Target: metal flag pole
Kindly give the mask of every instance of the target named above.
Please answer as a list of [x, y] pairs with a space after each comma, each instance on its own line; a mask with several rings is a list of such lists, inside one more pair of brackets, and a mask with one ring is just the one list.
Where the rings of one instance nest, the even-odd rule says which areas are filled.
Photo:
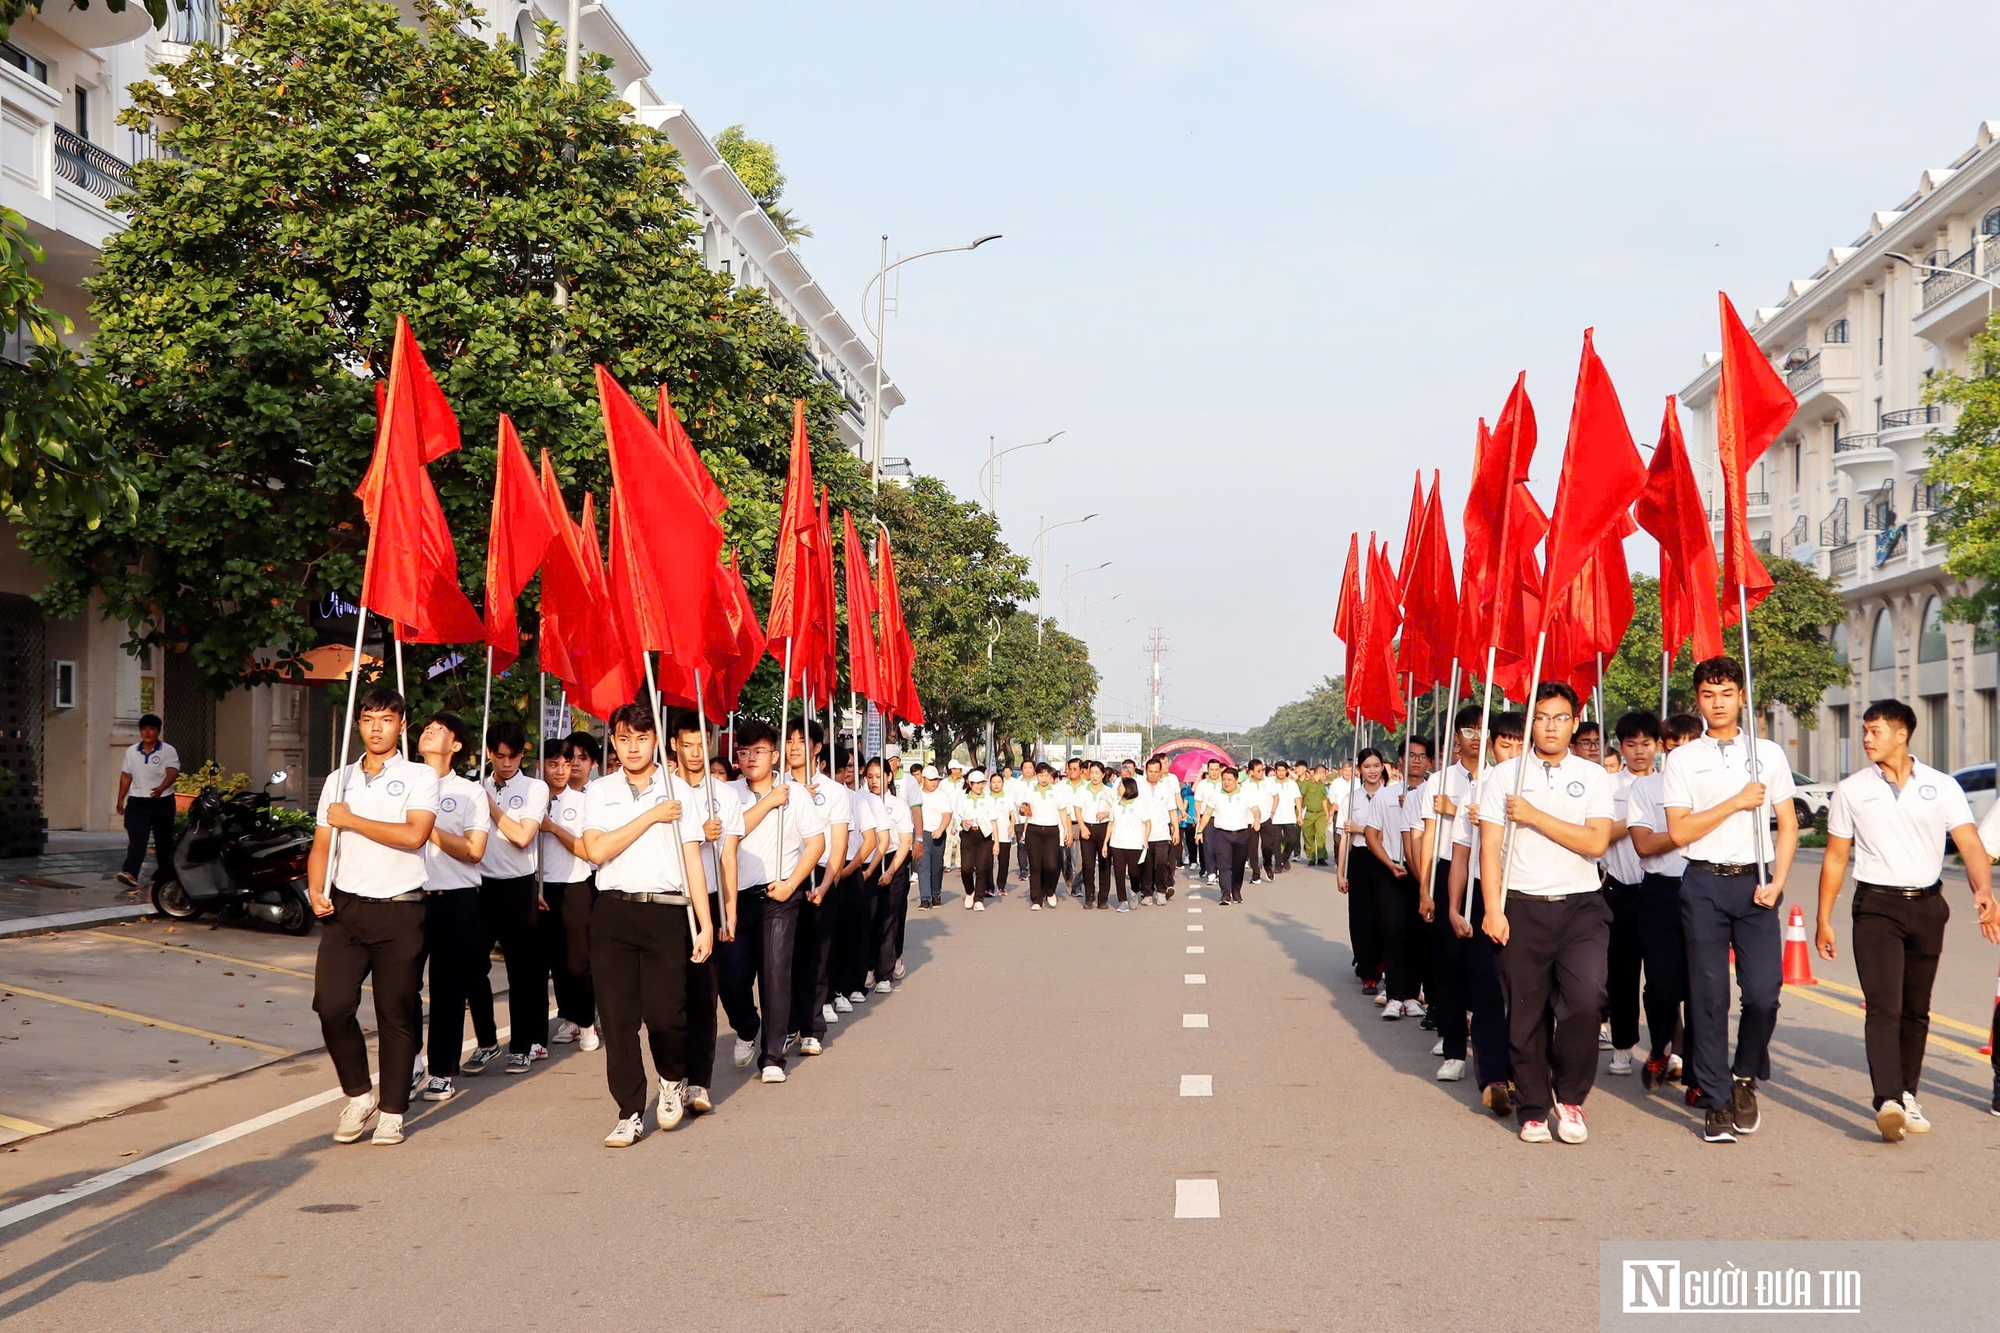
[[[1519, 761], [1512, 795], [1517, 797], [1523, 794], [1528, 759], [1533, 752], [1533, 736], [1535, 697], [1539, 686], [1546, 638], [1546, 629], [1538, 634], [1536, 653], [1527, 694], [1527, 723], [1524, 735], [1525, 743]], [[1511, 871], [1511, 858], [1516, 826], [1510, 818], [1504, 818], [1499, 905], [1504, 908]]]
[[486, 737], [490, 731], [493, 649], [489, 643], [485, 655], [485, 671], [481, 728], [478, 740], [479, 755], [476, 781], [483, 784], [486, 776]]
[[1596, 711], [1601, 730], [1601, 751], [1609, 748], [1611, 739], [1605, 707], [1605, 690], [1603, 672], [1603, 656], [1600, 650], [1595, 656], [1597, 678], [1596, 683]]
[[[655, 737], [655, 759], [664, 792], [671, 798], [671, 785], [667, 780], [665, 749], [664, 724], [661, 718], [661, 698], [657, 685], [653, 652], [642, 652], [648, 694], [651, 704]], [[705, 886], [687, 885], [688, 901], [685, 908], [691, 941], [699, 936], [698, 921], [693, 904], [693, 893], [706, 891]]]
[[[778, 742], [778, 759], [781, 782], [790, 782], [789, 765], [785, 752], [789, 712], [789, 688], [792, 659], [793, 639], [788, 635], [785, 641], [785, 654], [781, 679], [781, 719]], [[786, 803], [780, 802], [776, 811], [778, 822], [776, 828], [777, 842], [773, 870], [779, 878], [783, 877], [782, 855], [784, 846], [783, 819]]]
[[1484, 689], [1481, 716], [1481, 733], [1480, 750], [1477, 760], [1478, 767], [1473, 774], [1475, 784], [1482, 773], [1486, 759], [1487, 739], [1490, 734], [1491, 703], [1493, 688], [1493, 679], [1497, 662], [1497, 646], [1489, 645], [1483, 682]]
[[[547, 744], [546, 675], [541, 668], [539, 639], [536, 646], [538, 687], [538, 709], [535, 736], [535, 760], [537, 773], [545, 773]], [[543, 840], [538, 833], [535, 838], [536, 856], [535, 882], [538, 903], [546, 902], [543, 896], [545, 884], [541, 852]], [[491, 649], [489, 645], [488, 652], [488, 698], [490, 707], [491, 667]], [[485, 750], [482, 746], [482, 764]]]
[[409, 744], [407, 720], [408, 696], [405, 684], [402, 645], [393, 620], [390, 620], [390, 631], [395, 650], [394, 654], [397, 679], [397, 691], [405, 699], [406, 722], [401, 740], [402, 757], [407, 761], [409, 757]]
[[1402, 770], [1405, 793], [1409, 790], [1411, 744], [1415, 727], [1413, 691], [1414, 691], [1414, 671], [1406, 672], [1405, 698], [1410, 701], [1410, 710], [1404, 728], [1403, 759]]
[[[357, 627], [350, 668], [349, 688], [347, 693], [340, 751], [340, 765], [334, 803], [344, 803], [350, 761], [351, 743], [354, 731], [362, 650], [368, 612], [366, 606], [357, 606]], [[324, 889], [330, 902], [342, 840], [336, 831], [331, 839]]]
[[1661, 696], [1660, 719], [1664, 725], [1670, 710], [1670, 700], [1671, 652], [1663, 647], [1661, 655]]
[[[1747, 593], [1739, 581], [1739, 620], [1741, 632], [1745, 692], [1743, 727], [1749, 734], [1747, 767], [1751, 782], [1760, 784], [1761, 780], [1757, 749], [1757, 735], [1750, 647]], [[1753, 834], [1760, 894], [1768, 885], [1765, 846], [1767, 804], [1759, 806], [1753, 813]]]

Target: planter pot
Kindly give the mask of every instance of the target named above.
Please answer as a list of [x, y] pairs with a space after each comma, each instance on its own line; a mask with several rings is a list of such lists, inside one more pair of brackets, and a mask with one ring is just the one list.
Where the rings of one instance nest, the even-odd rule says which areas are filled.
[[184, 813], [189, 809], [196, 798], [196, 794], [188, 793], [175, 793], [176, 812]]

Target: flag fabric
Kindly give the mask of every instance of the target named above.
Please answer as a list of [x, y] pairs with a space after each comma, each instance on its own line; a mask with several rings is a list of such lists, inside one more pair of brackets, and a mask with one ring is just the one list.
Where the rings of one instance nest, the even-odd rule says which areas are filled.
[[824, 653], [821, 646], [824, 622], [832, 616], [832, 607], [815, 607], [817, 584], [817, 524], [811, 456], [806, 434], [803, 399], [795, 400], [793, 434], [776, 551], [774, 578], [766, 626], [767, 649], [781, 664], [790, 656], [794, 689]]
[[882, 617], [879, 650], [882, 654], [884, 689], [894, 695], [894, 704], [886, 710], [890, 718], [899, 717], [918, 726], [924, 725], [925, 717], [914, 678], [914, 647], [904, 616], [895, 570], [892, 546], [886, 528], [877, 528], [877, 572], [876, 601]]
[[838, 667], [838, 639], [836, 622], [836, 579], [828, 491], [821, 487], [815, 543], [817, 578], [816, 604], [826, 609], [821, 639], [821, 656], [810, 683], [815, 705], [822, 709], [829, 706], [833, 697]]
[[[1464, 538], [1458, 586], [1458, 614], [1452, 639], [1454, 654], [1473, 672], [1485, 671], [1485, 637], [1490, 616], [1490, 589], [1480, 582], [1486, 572], [1492, 515], [1476, 509], [1474, 490], [1469, 490], [1462, 517]], [[1473, 475], [1476, 482], [1492, 444], [1485, 421], [1481, 417], [1477, 426]]]
[[1512, 486], [1504, 533], [1513, 550], [1501, 564], [1508, 580], [1498, 593], [1499, 606], [1494, 617], [1496, 660], [1494, 680], [1507, 698], [1526, 703], [1533, 668], [1533, 658], [1544, 593], [1543, 573], [1537, 554], [1550, 522], [1525, 481]]
[[1372, 549], [1366, 595], [1363, 684], [1359, 704], [1361, 716], [1393, 732], [1406, 716], [1405, 702], [1395, 667], [1393, 641], [1402, 624], [1401, 595], [1384, 545]]
[[1645, 487], [1646, 469], [1631, 436], [1610, 378], [1594, 349], [1593, 330], [1585, 330], [1580, 365], [1554, 511], [1549, 528], [1541, 622], [1543, 629], [1607, 538], [1624, 530], [1630, 507]]
[[1403, 582], [1404, 627], [1399, 643], [1398, 666], [1413, 682], [1413, 690], [1425, 691], [1442, 680], [1447, 670], [1458, 617], [1458, 607], [1448, 535], [1445, 531], [1438, 473], [1434, 472], [1433, 483], [1425, 504], [1416, 555]]
[[[621, 490], [614, 485], [608, 497], [609, 522], [607, 552], [609, 603], [618, 620], [624, 655], [631, 664], [630, 671], [644, 689], [647, 665], [642, 646], [646, 634], [647, 598], [652, 595], [644, 585], [647, 579], [643, 546], [636, 538], [633, 521]], [[653, 683], [663, 705], [692, 708], [696, 699], [692, 670], [673, 654], [662, 652], [654, 664]]]
[[[1518, 660], [1534, 647], [1518, 629], [1520, 606], [1510, 591], [1522, 584], [1521, 555], [1524, 547], [1514, 526], [1522, 483], [1526, 483], [1537, 440], [1536, 420], [1521, 372], [1497, 422], [1480, 453], [1466, 509], [1467, 543], [1481, 546], [1475, 602], [1475, 658], [1483, 658], [1489, 647]], [[1539, 569], [1530, 580], [1539, 586]]]
[[1424, 516], [1424, 494], [1421, 482], [1421, 468], [1414, 473], [1412, 496], [1408, 513], [1403, 542], [1396, 569], [1399, 584], [1406, 592], [1409, 586], [1410, 573], [1417, 557], [1417, 549], [1421, 539]]
[[1358, 533], [1350, 533], [1350, 546], [1340, 586], [1332, 632], [1341, 640], [1351, 658], [1358, 641], [1362, 591], [1359, 539]]
[[1637, 523], [1659, 542], [1662, 651], [1670, 656], [1692, 637], [1695, 661], [1722, 654], [1721, 620], [1716, 594], [1719, 576], [1708, 512], [1682, 438], [1675, 397], [1669, 395], [1646, 486], [1633, 510]]
[[489, 524], [485, 596], [485, 631], [494, 670], [504, 671], [519, 658], [519, 637], [515, 602], [541, 564], [556, 531], [542, 499], [536, 477], [509, 416], [499, 415], [493, 508]]
[[1731, 625], [1740, 618], [1739, 589], [1743, 605], [1753, 609], [1770, 593], [1774, 583], [1750, 543], [1746, 508], [1748, 471], [1796, 413], [1796, 397], [1742, 324], [1726, 294], [1718, 293], [1723, 339], [1716, 419], [1718, 461], [1724, 492], [1724, 545], [1721, 566], [1721, 620]]
[[357, 490], [369, 532], [360, 603], [395, 622], [399, 638], [413, 643], [468, 643], [483, 640], [486, 628], [458, 583], [457, 554], [450, 529], [427, 471], [428, 463], [460, 447], [456, 419], [427, 365], [405, 318], [398, 316], [388, 384], [377, 388], [378, 430], [370, 466]]
[[1354, 638], [1346, 642], [1346, 665], [1344, 703], [1349, 721], [1358, 725], [1363, 716], [1366, 696], [1371, 688], [1369, 679], [1371, 664], [1367, 651], [1371, 638], [1374, 608], [1370, 600], [1367, 583], [1375, 568], [1375, 535], [1372, 531], [1360, 568], [1362, 572], [1355, 584], [1355, 607], [1352, 623]]
[[[544, 665], [561, 680], [571, 704], [603, 720], [612, 710], [636, 697], [640, 682], [631, 674], [604, 590], [593, 576], [594, 532], [589, 539], [589, 553], [580, 524], [571, 520], [544, 451], [542, 473], [543, 496], [557, 531], [543, 564], [541, 651]], [[583, 521], [594, 524], [589, 499], [586, 495]]]
[[738, 647], [734, 658], [728, 665], [716, 667], [717, 682], [714, 691], [715, 705], [725, 712], [736, 709], [742, 691], [765, 652], [765, 636], [758, 622], [748, 589], [741, 575], [736, 552], [732, 549], [730, 563], [724, 571], [733, 608], [731, 617], [736, 629]]
[[865, 698], [883, 707], [889, 702], [880, 679], [880, 664], [874, 625], [875, 601], [872, 572], [850, 513], [843, 510], [843, 549], [848, 619], [849, 668], [851, 687]]
[[1599, 545], [1548, 617], [1549, 638], [1543, 674], [1546, 679], [1565, 680], [1583, 694], [1600, 684], [1599, 663], [1617, 653], [1635, 612], [1623, 541], [1639, 529], [1628, 517]]
[[[1401, 605], [1400, 612], [1406, 623], [1409, 619], [1412, 600], [1421, 593], [1412, 590], [1411, 580], [1425, 536], [1425, 501], [1420, 470], [1415, 474], [1412, 497], [1396, 571]], [[1429, 663], [1430, 655], [1429, 646], [1418, 636], [1406, 633], [1398, 640], [1396, 654], [1396, 671], [1406, 682], [1413, 673], [1426, 678], [1418, 688], [1428, 688], [1430, 681]]]
[[685, 481], [696, 491], [705, 510], [718, 522], [730, 503], [708, 471], [692, 441], [671, 405], [667, 388], [662, 384], [658, 389], [658, 408], [657, 427]]

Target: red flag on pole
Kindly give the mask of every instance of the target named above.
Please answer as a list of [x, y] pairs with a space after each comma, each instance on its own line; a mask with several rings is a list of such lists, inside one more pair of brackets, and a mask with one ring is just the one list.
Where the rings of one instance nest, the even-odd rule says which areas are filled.
[[1363, 688], [1360, 704], [1362, 716], [1392, 731], [1399, 726], [1407, 713], [1395, 666], [1393, 641], [1401, 625], [1400, 593], [1383, 544], [1372, 551], [1366, 594]]
[[1632, 439], [1612, 383], [1594, 349], [1592, 330], [1585, 330], [1580, 366], [1554, 512], [1550, 523], [1541, 624], [1545, 628], [1590, 559], [1613, 533], [1621, 532], [1628, 520], [1628, 510], [1645, 486], [1646, 468]]
[[1671, 656], [1691, 637], [1697, 662], [1724, 652], [1716, 595], [1719, 575], [1708, 513], [1682, 438], [1675, 397], [1669, 395], [1646, 486], [1633, 509], [1637, 522], [1658, 541], [1660, 549], [1660, 586], [1663, 652]]
[[1502, 563], [1507, 579], [1497, 594], [1498, 607], [1493, 618], [1497, 651], [1494, 681], [1511, 700], [1526, 701], [1537, 627], [1541, 620], [1544, 580], [1537, 554], [1548, 528], [1548, 517], [1524, 481], [1513, 486], [1507, 512], [1506, 537], [1513, 549]]
[[486, 642], [492, 650], [494, 669], [503, 672], [519, 658], [519, 638], [515, 601], [539, 567], [556, 531], [539, 491], [536, 476], [508, 415], [499, 415], [499, 439], [495, 470], [495, 486], [486, 564]]
[[925, 718], [914, 679], [914, 648], [903, 613], [890, 539], [886, 528], [877, 528], [877, 574], [876, 601], [882, 616], [880, 643], [885, 691], [893, 693], [894, 703], [888, 710], [889, 714], [920, 726], [924, 724]]
[[730, 503], [716, 484], [671, 405], [666, 385], [658, 388], [658, 429], [684, 479], [700, 498], [704, 509], [718, 522]]
[[1369, 594], [1368, 581], [1373, 575], [1376, 562], [1375, 533], [1371, 532], [1369, 542], [1360, 567], [1362, 572], [1354, 584], [1355, 608], [1351, 623], [1354, 638], [1346, 641], [1346, 662], [1344, 704], [1350, 722], [1358, 724], [1363, 715], [1365, 697], [1371, 688], [1369, 677], [1371, 665], [1367, 650], [1371, 641], [1374, 606]]
[[1416, 561], [1418, 547], [1421, 541], [1424, 518], [1424, 495], [1421, 483], [1421, 469], [1414, 473], [1413, 490], [1406, 525], [1403, 543], [1396, 570], [1399, 585], [1407, 592], [1409, 585], [1410, 572]]
[[835, 621], [836, 587], [828, 491], [821, 487], [815, 543], [818, 584], [815, 601], [826, 610], [821, 642], [822, 653], [812, 684], [816, 705], [825, 709], [831, 702], [837, 677], [837, 630]]
[[1525, 636], [1517, 632], [1520, 607], [1511, 590], [1522, 584], [1521, 557], [1523, 546], [1514, 530], [1519, 484], [1526, 482], [1537, 440], [1536, 418], [1525, 390], [1525, 371], [1517, 379], [1495, 427], [1480, 450], [1466, 509], [1467, 543], [1480, 546], [1478, 597], [1472, 598], [1476, 620], [1474, 660], [1482, 659], [1490, 647], [1516, 658], [1532, 651], [1532, 643], [1521, 644]]
[[775, 572], [767, 622], [767, 649], [782, 663], [786, 658], [786, 641], [791, 640], [792, 683], [795, 687], [809, 668], [820, 659], [820, 621], [832, 611], [815, 607], [817, 557], [814, 552], [817, 526], [811, 456], [804, 423], [803, 399], [795, 401], [793, 437], [776, 550]]
[[1438, 683], [1448, 671], [1451, 644], [1456, 630], [1458, 607], [1448, 536], [1444, 523], [1438, 476], [1434, 471], [1433, 484], [1424, 507], [1416, 558], [1412, 561], [1404, 587], [1404, 625], [1399, 647], [1399, 667], [1415, 680], [1412, 688], [1422, 691]]
[[[644, 676], [634, 674], [635, 661], [624, 653], [622, 636], [610, 606], [597, 553], [592, 497], [585, 495], [581, 524], [570, 520], [544, 455], [543, 488], [552, 516], [558, 520], [557, 538], [544, 562], [543, 640], [551, 668], [564, 683], [570, 703], [601, 719], [638, 695]], [[590, 528], [587, 542], [583, 528]]]
[[864, 697], [884, 707], [889, 701], [879, 673], [880, 664], [873, 618], [876, 609], [872, 572], [850, 513], [843, 511], [843, 549], [848, 615], [848, 647], [852, 687]]
[[1347, 649], [1350, 657], [1357, 645], [1360, 629], [1359, 619], [1362, 597], [1362, 584], [1358, 533], [1351, 533], [1349, 549], [1340, 587], [1333, 626], [1333, 631]]
[[736, 707], [743, 689], [765, 651], [765, 636], [758, 622], [747, 587], [741, 576], [736, 553], [732, 548], [730, 563], [724, 573], [733, 605], [732, 620], [736, 628], [738, 648], [732, 662], [716, 667], [717, 683], [714, 694], [725, 713]]
[[1724, 490], [1724, 544], [1721, 573], [1720, 606], [1722, 624], [1735, 624], [1743, 607], [1754, 608], [1768, 595], [1774, 584], [1750, 543], [1746, 513], [1748, 472], [1796, 412], [1797, 402], [1784, 380], [1745, 329], [1725, 293], [1718, 293], [1722, 325], [1723, 347], [1716, 415], [1718, 461]]

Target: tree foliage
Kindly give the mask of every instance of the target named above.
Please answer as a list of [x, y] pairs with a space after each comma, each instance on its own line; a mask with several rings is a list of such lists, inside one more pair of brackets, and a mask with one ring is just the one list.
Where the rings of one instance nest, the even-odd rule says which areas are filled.
[[141, 641], [184, 648], [213, 689], [274, 678], [272, 670], [244, 674], [260, 650], [291, 654], [315, 646], [307, 611], [330, 592], [356, 593], [365, 534], [354, 492], [373, 444], [373, 382], [385, 373], [396, 314], [406, 313], [460, 419], [465, 448], [430, 469], [457, 538], [462, 579], [480, 596], [498, 413], [511, 414], [531, 451], [546, 447], [572, 501], [609, 483], [591, 366], [602, 362], [644, 402], [664, 382], [732, 505], [724, 521], [760, 603], [768, 588], [793, 398], [806, 398], [818, 474], [841, 504], [866, 512], [866, 481], [830, 426], [839, 397], [809, 366], [803, 337], [759, 294], [708, 270], [695, 251], [677, 158], [664, 136], [631, 120], [599, 57], [587, 57], [577, 85], [562, 83], [562, 43], [546, 32], [541, 60], [520, 73], [513, 42], [487, 43], [470, 0], [426, 6], [422, 28], [406, 26], [392, 5], [341, 0], [241, 0], [228, 52], [201, 46], [136, 89], [132, 125], [166, 124], [163, 156], [135, 165], [129, 227], [107, 244], [94, 291], [94, 358], [118, 389], [106, 433], [147, 501], [139, 511], [86, 529], [71, 506], [44, 506], [25, 538], [53, 575], [48, 609], [73, 615], [93, 589]]
[[1942, 499], [1933, 501], [1935, 511], [1928, 521], [1930, 538], [1942, 541], [1947, 549], [1946, 569], [1955, 576], [1980, 583], [1970, 595], [1953, 598], [1944, 606], [1947, 617], [1976, 624], [1987, 641], [2000, 629], [2000, 320], [1970, 340], [1967, 375], [1949, 370], [1931, 379], [1925, 401], [1957, 406], [1960, 415], [1952, 429], [1933, 440], [1926, 480], [1941, 489]]
[[741, 123], [725, 128], [714, 141], [715, 148], [789, 244], [812, 237], [814, 232], [780, 202], [786, 182], [774, 146], [769, 142], [749, 138]]

